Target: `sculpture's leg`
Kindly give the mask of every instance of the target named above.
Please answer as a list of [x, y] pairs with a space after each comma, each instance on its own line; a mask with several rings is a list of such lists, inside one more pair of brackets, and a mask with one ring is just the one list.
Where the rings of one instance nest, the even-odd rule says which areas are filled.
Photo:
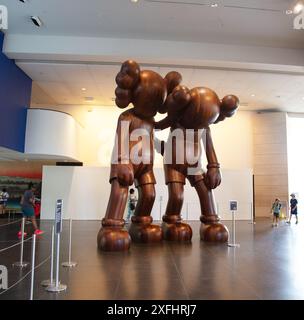
[[227, 242], [228, 240], [229, 234], [228, 230], [225, 225], [221, 223], [216, 211], [216, 207], [213, 194], [213, 191], [207, 188], [203, 180], [199, 180], [194, 186], [198, 194], [200, 200], [201, 210], [201, 215], [200, 219], [202, 223], [200, 230], [200, 236], [202, 240], [209, 242]]
[[128, 187], [124, 187], [120, 185], [116, 179], [114, 179], [111, 184], [111, 192], [107, 208], [105, 217], [102, 221], [102, 226], [98, 234], [97, 238], [98, 248], [104, 251], [125, 251], [129, 249], [131, 240], [128, 232], [124, 228], [124, 222], [123, 217], [126, 204], [128, 196]]
[[176, 182], [168, 183], [168, 196], [169, 196], [165, 215], [163, 217], [163, 222], [162, 226], [164, 234], [164, 239], [171, 241], [190, 241], [192, 237], [192, 231], [191, 227], [187, 224], [181, 222], [181, 210], [183, 205], [184, 193], [184, 183]]
[[152, 243], [156, 243], [162, 241], [163, 235], [160, 226], [152, 224], [153, 218], [151, 217], [151, 213], [155, 199], [155, 189], [154, 184], [150, 183], [148, 184], [144, 184], [137, 187], [139, 196], [134, 215], [131, 219], [132, 221], [129, 231], [131, 237], [133, 242]]

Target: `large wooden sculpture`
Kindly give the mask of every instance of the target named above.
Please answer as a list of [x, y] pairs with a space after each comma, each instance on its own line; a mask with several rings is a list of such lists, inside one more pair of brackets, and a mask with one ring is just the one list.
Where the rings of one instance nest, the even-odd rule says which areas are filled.
[[[130, 241], [150, 243], [159, 242], [164, 238], [168, 240], [187, 241], [192, 238], [192, 228], [181, 220], [181, 212], [185, 180], [187, 178], [195, 189], [199, 197], [201, 206], [201, 238], [206, 241], [223, 242], [228, 240], [228, 232], [226, 227], [219, 222], [219, 218], [216, 212], [212, 190], [220, 184], [221, 180], [220, 167], [214, 150], [209, 126], [233, 115], [238, 106], [238, 98], [232, 95], [224, 97], [222, 102], [214, 92], [207, 88], [195, 88], [191, 90], [184, 86], [180, 85], [182, 78], [178, 72], [169, 72], [164, 79], [155, 72], [148, 70], [141, 71], [139, 66], [135, 61], [129, 60], [122, 64], [121, 70], [116, 77], [117, 87], [115, 91], [116, 99], [116, 105], [120, 108], [125, 108], [132, 103], [133, 107], [122, 113], [118, 120], [115, 145], [112, 158], [110, 178], [111, 192], [105, 216], [102, 221], [102, 225], [97, 238], [98, 247], [102, 250], [109, 251], [122, 251], [130, 249]], [[166, 182], [169, 192], [169, 199], [162, 227], [153, 224], [151, 213], [155, 198], [155, 180], [153, 171], [154, 138], [153, 129], [164, 129], [171, 126], [170, 136], [164, 151], [164, 167]], [[129, 232], [124, 227], [123, 217], [128, 195], [128, 187], [134, 183], [138, 190], [139, 197]], [[195, 155], [201, 153], [200, 139], [204, 141], [208, 164], [206, 173], [201, 169], [200, 162]], [[167, 113], [167, 117], [158, 123], [153, 120], [157, 112]], [[174, 137], [176, 129], [184, 133], [178, 137]], [[193, 139], [188, 139], [186, 135], [189, 131], [193, 132]], [[173, 144], [168, 148], [169, 142], [174, 140]], [[170, 157], [172, 161], [165, 161]], [[175, 160], [181, 157], [182, 161]]]
[[[123, 251], [129, 249], [131, 237], [133, 241], [146, 242], [158, 242], [162, 240], [163, 234], [161, 227], [152, 223], [151, 211], [155, 200], [155, 180], [153, 172], [153, 159], [154, 145], [153, 141], [154, 117], [158, 111], [163, 112], [168, 109], [172, 109], [171, 104], [176, 102], [170, 94], [174, 89], [178, 102], [180, 97], [179, 93], [180, 89], [176, 88], [182, 79], [178, 72], [171, 72], [164, 78], [152, 71], [148, 70], [141, 71], [139, 65], [134, 61], [129, 60], [122, 64], [121, 70], [116, 77], [117, 88], [115, 92], [116, 98], [116, 105], [120, 108], [126, 108], [131, 102], [134, 107], [121, 114], [118, 120], [116, 135], [116, 141], [111, 166], [110, 180], [111, 186], [111, 192], [105, 216], [97, 238], [98, 246], [101, 250], [110, 251]], [[128, 195], [128, 187], [134, 183], [138, 189], [139, 197], [129, 232], [125, 230], [123, 217]], [[136, 130], [141, 130], [148, 135], [148, 145], [132, 136]], [[141, 155], [141, 159], [135, 159], [131, 152], [135, 149]], [[170, 122], [162, 121], [159, 126], [163, 128], [168, 126]]]
[[[181, 241], [189, 241], [192, 236], [192, 231], [189, 225], [181, 222], [181, 211], [183, 203], [183, 198], [185, 179], [187, 178], [196, 191], [199, 197], [201, 209], [201, 223], [200, 235], [202, 240], [213, 242], [226, 242], [228, 239], [228, 231], [226, 227], [220, 223], [217, 213], [213, 193], [213, 189], [220, 185], [221, 181], [220, 165], [217, 159], [213, 145], [211, 136], [210, 125], [233, 115], [238, 107], [239, 101], [237, 97], [232, 95], [225, 96], [221, 101], [218, 97], [215, 92], [207, 88], [200, 87], [190, 90], [190, 100], [187, 104], [181, 105], [173, 111], [168, 110], [168, 118], [172, 112], [171, 121], [172, 125], [170, 135], [164, 151], [164, 164], [165, 178], [168, 189], [169, 197], [165, 215], [163, 217], [163, 225], [164, 237], [166, 240]], [[201, 152], [201, 147], [200, 140], [203, 140], [208, 163], [207, 168], [207, 172], [203, 172], [199, 159]], [[187, 132], [193, 134], [187, 137]], [[186, 93], [187, 88], [183, 87]], [[180, 159], [183, 159], [182, 164]]]

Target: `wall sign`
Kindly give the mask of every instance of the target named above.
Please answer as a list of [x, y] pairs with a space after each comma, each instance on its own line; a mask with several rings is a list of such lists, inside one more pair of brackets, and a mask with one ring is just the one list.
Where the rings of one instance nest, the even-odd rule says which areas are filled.
[[238, 202], [235, 200], [230, 200], [230, 211], [237, 211], [238, 206]]
[[56, 234], [58, 234], [62, 232], [62, 213], [63, 201], [64, 200], [60, 199], [56, 201], [55, 219], [55, 230]]

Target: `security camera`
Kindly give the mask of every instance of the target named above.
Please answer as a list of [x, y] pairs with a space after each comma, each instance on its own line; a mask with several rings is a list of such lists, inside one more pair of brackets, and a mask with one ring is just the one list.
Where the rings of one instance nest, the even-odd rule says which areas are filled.
[[31, 16], [31, 19], [34, 24], [38, 27], [41, 27], [43, 23], [42, 23], [41, 19], [37, 16]]
[[25, 3], [28, 1], [26, 0], [19, 0], [20, 2]]

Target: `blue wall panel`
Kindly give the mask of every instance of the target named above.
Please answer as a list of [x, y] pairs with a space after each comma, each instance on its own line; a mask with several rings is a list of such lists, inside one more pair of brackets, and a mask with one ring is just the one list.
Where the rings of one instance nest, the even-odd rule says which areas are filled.
[[0, 30], [0, 146], [22, 152], [24, 152], [25, 133], [26, 123], [26, 117], [27, 109], [30, 104], [32, 81], [20, 68], [15, 65], [14, 61], [9, 59], [3, 54], [2, 50], [4, 35]]

